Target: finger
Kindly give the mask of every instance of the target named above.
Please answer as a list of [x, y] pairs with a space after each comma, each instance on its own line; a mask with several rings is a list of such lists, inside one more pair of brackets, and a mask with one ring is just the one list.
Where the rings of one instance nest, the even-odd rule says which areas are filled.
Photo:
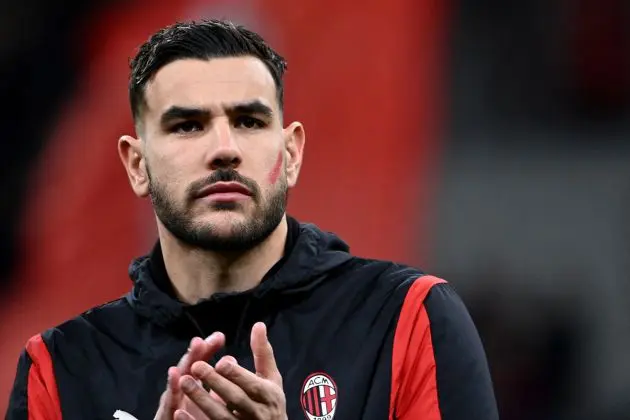
[[224, 334], [220, 332], [215, 332], [204, 340], [205, 346], [205, 350], [202, 355], [202, 360], [205, 361], [209, 360], [215, 353], [225, 346], [226, 339]]
[[187, 353], [183, 356], [178, 365], [178, 367], [183, 374], [189, 374], [191, 365], [195, 362], [202, 360], [209, 360], [218, 350], [224, 346], [225, 342], [225, 336], [219, 332], [215, 332], [204, 340], [198, 337], [192, 339]]
[[187, 352], [179, 362], [178, 367], [182, 373], [189, 373], [190, 367], [195, 361], [202, 360], [209, 360], [225, 343], [225, 336], [219, 332], [215, 332], [209, 336], [204, 340], [198, 337], [193, 338]]
[[[210, 394], [211, 397], [224, 404], [226, 403], [215, 391], [211, 389]], [[230, 356], [224, 356], [220, 359], [223, 360], [229, 363], [238, 364], [237, 360], [234, 357]]]
[[179, 385], [180, 375], [179, 371], [175, 366], [168, 369], [167, 380], [167, 388], [163, 394], [160, 401], [160, 405], [156, 414], [155, 419], [171, 419], [178, 406], [183, 394]]
[[167, 388], [167, 399], [166, 404], [169, 409], [172, 410], [176, 409], [180, 401], [183, 394], [179, 385], [179, 381], [181, 376], [179, 369], [175, 367], [171, 367], [168, 371]]
[[266, 326], [263, 322], [258, 322], [253, 326], [251, 334], [251, 347], [254, 359], [255, 370], [258, 375], [264, 378], [269, 379], [281, 385], [281, 376], [277, 367], [272, 346], [268, 339]]
[[213, 420], [229, 420], [236, 419], [235, 415], [224, 405], [215, 400], [198, 384], [194, 378], [188, 375], [184, 375], [180, 380], [180, 385], [182, 390], [195, 405], [205, 414]]
[[255, 416], [256, 412], [256, 404], [246, 393], [246, 392], [237, 385], [224, 377], [208, 364], [204, 362], [196, 362], [192, 367], [192, 373], [195, 378], [200, 380], [219, 396], [225, 404], [231, 410], [238, 410], [239, 413], [243, 413], [247, 415]]
[[191, 341], [186, 353], [184, 355], [180, 360], [177, 366], [179, 370], [183, 373], [188, 373], [193, 361], [198, 359], [202, 353], [204, 348], [204, 344], [202, 339], [198, 337], [194, 337]]
[[272, 382], [255, 374], [240, 366], [222, 359], [219, 363], [216, 364], [215, 370], [222, 376], [238, 386], [254, 401], [265, 403], [275, 401], [275, 396], [272, 387], [274, 386]]
[[228, 355], [221, 357], [220, 361], [223, 360], [226, 362], [236, 364], [238, 364], [238, 361], [232, 356]]
[[180, 410], [176, 410], [174, 414], [174, 420], [195, 420], [194, 417], [184, 410], [178, 409]]

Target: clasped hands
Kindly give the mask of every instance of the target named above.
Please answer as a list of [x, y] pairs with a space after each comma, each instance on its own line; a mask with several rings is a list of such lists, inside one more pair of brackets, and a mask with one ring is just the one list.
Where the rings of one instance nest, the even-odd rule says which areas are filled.
[[215, 333], [204, 340], [198, 337], [193, 339], [187, 352], [176, 367], [169, 368], [168, 372], [167, 387], [160, 400], [160, 404], [154, 420], [235, 420], [287, 420], [286, 402], [282, 384], [282, 377], [277, 367], [272, 347], [268, 339], [265, 324], [257, 322], [252, 328], [250, 344], [254, 359], [255, 374], [239, 365], [233, 357], [225, 356], [218, 361], [214, 367], [206, 362], [221, 348], [225, 345], [225, 336], [221, 333]]

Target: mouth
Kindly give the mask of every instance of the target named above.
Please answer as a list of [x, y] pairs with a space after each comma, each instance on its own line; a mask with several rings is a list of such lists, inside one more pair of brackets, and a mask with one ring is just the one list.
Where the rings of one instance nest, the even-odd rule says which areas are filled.
[[229, 202], [243, 200], [252, 196], [252, 192], [242, 184], [234, 182], [218, 182], [201, 189], [195, 198], [203, 199], [215, 202], [219, 201], [222, 202]]

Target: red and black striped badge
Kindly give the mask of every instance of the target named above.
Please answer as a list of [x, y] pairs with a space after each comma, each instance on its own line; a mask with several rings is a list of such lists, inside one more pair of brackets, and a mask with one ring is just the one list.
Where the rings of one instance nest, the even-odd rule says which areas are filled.
[[332, 378], [328, 375], [324, 373], [319, 372], [309, 375], [305, 380], [302, 388], [301, 403], [303, 409], [306, 416], [309, 420], [332, 420], [336, 410], [338, 398], [337, 386]]

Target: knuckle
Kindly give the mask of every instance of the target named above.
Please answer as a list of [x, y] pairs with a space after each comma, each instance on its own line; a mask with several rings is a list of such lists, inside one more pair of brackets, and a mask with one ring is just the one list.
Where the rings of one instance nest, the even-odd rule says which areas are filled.
[[191, 398], [192, 398], [198, 401], [203, 400], [205, 399], [206, 395], [209, 395], [197, 384], [191, 393]]
[[232, 398], [232, 405], [237, 408], [243, 408], [248, 407], [251, 405], [251, 401], [248, 396], [244, 393], [240, 393], [237, 395], [233, 397], [235, 398]]
[[281, 389], [276, 388], [267, 402], [267, 406], [271, 413], [273, 413], [273, 418], [277, 418], [275, 416], [285, 412], [286, 410], [286, 399], [284, 393]]
[[283, 393], [279, 392], [281, 393], [276, 393], [275, 392], [274, 397], [270, 403], [271, 406], [277, 411], [283, 408], [286, 404], [285, 398]]
[[267, 394], [267, 390], [265, 384], [260, 381], [256, 381], [258, 382], [253, 383], [251, 387], [251, 390], [252, 394], [260, 398], [261, 397], [265, 396]]
[[226, 375], [227, 378], [232, 381], [240, 383], [241, 382], [247, 381], [247, 378], [240, 369], [234, 368], [232, 368]]

